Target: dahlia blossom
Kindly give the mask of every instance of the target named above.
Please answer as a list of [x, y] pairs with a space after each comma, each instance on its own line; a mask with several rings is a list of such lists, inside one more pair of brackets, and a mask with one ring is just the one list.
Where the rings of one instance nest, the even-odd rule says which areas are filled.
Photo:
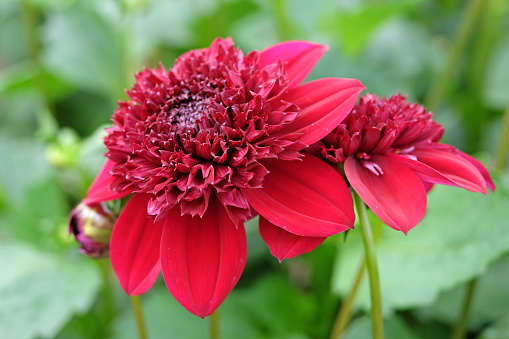
[[427, 201], [426, 193], [434, 183], [461, 187], [469, 191], [487, 193], [487, 187], [494, 191], [495, 187], [485, 167], [476, 159], [449, 145], [437, 143], [443, 135], [444, 129], [432, 119], [432, 115], [422, 105], [408, 103], [405, 97], [399, 94], [386, 99], [379, 99], [376, 95], [366, 94], [341, 124], [321, 140], [308, 148], [306, 152], [317, 155], [336, 167], [340, 171], [338, 164], [342, 165], [347, 179], [352, 187], [361, 198], [384, 223], [395, 229], [406, 233], [420, 222], [425, 213]]
[[161, 270], [167, 287], [176, 300], [192, 313], [202, 317], [209, 315], [221, 304], [240, 278], [246, 259], [246, 238], [243, 222], [255, 215], [260, 214], [260, 230], [272, 253], [280, 259], [295, 256], [313, 249], [326, 237], [352, 228], [354, 221], [353, 204], [349, 190], [338, 173], [321, 160], [311, 155], [304, 155], [299, 151], [321, 139], [342, 121], [352, 108], [363, 88], [359, 81], [352, 79], [326, 78], [299, 85], [327, 49], [323, 45], [297, 41], [278, 44], [260, 52], [251, 52], [246, 56], [234, 46], [231, 39], [216, 39], [209, 48], [187, 52], [176, 60], [174, 67], [167, 71], [162, 65], [155, 69], [145, 69], [136, 76], [136, 83], [128, 94], [130, 101], [120, 102], [112, 118], [114, 125], [108, 129], [105, 139], [108, 160], [89, 190], [83, 204], [91, 205], [133, 194], [118, 218], [111, 237], [110, 250], [111, 262], [123, 289], [132, 296], [143, 293], [152, 286]]

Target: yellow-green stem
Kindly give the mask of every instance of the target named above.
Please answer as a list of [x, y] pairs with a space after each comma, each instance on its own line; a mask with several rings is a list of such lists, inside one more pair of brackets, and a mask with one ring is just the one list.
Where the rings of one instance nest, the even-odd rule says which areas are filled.
[[451, 338], [454, 339], [464, 339], [468, 328], [468, 319], [471, 307], [472, 302], [475, 292], [476, 286], [479, 278], [473, 278], [468, 283], [464, 301], [458, 323], [457, 323]]
[[210, 326], [210, 339], [219, 339], [219, 309], [217, 309], [209, 316]]
[[137, 296], [131, 296], [132, 306], [135, 317], [138, 330], [139, 336], [140, 339], [145, 339], [149, 338], [147, 337], [145, 325], [143, 315], [141, 304], [141, 298], [138, 294]]
[[35, 83], [39, 92], [42, 96], [45, 109], [48, 113], [52, 114], [52, 110], [50, 96], [46, 82], [46, 78], [44, 74], [44, 70], [40, 58], [41, 51], [40, 44], [40, 40], [37, 31], [37, 20], [34, 8], [30, 1], [26, 0], [20, 0], [19, 3], [26, 37], [28, 56], [32, 64], [35, 68], [36, 73], [35, 76]]
[[507, 157], [507, 154], [509, 150], [509, 101], [505, 110], [502, 122], [501, 132], [496, 155], [495, 162], [495, 168], [500, 171], [504, 171]]
[[356, 192], [353, 193], [356, 207], [359, 217], [359, 226], [361, 232], [365, 250], [365, 259], [369, 277], [371, 297], [371, 314], [373, 330], [373, 339], [381, 339], [384, 337], [382, 312], [382, 305], [380, 289], [379, 277], [374, 240], [369, 221], [365, 204]]
[[[349, 323], [351, 316], [352, 311], [351, 310], [354, 301], [363, 278], [366, 267], [365, 257], [363, 258], [359, 265], [357, 273], [353, 284], [350, 291], [341, 306], [335, 321], [332, 332], [331, 331], [330, 339], [339, 339], [347, 327]], [[381, 220], [375, 225], [374, 238], [374, 243], [376, 244], [381, 232], [383, 224]]]
[[339, 339], [348, 325], [351, 315], [351, 309], [362, 280], [366, 266], [365, 259], [363, 259], [358, 269], [354, 283], [349, 293], [346, 298], [343, 302], [339, 311], [330, 336], [330, 339]]
[[456, 36], [451, 47], [445, 64], [441, 72], [435, 80], [426, 98], [425, 103], [428, 109], [432, 111], [436, 110], [442, 99], [445, 91], [458, 66], [467, 42], [478, 20], [482, 8], [485, 4], [486, 0], [470, 0], [467, 5], [460, 22]]
[[274, 12], [275, 12], [279, 35], [280, 40], [284, 41], [286, 40], [290, 40], [292, 36], [292, 29], [291, 22], [289, 19], [287, 14], [288, 12], [286, 8], [287, 4], [286, 0], [276, 0], [272, 2]]

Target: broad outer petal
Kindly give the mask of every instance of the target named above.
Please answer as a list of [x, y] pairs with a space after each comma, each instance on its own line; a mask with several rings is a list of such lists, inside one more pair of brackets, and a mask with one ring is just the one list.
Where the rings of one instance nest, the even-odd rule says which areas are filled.
[[[457, 154], [445, 151], [429, 148], [418, 148], [411, 152], [412, 155], [416, 156], [419, 162], [423, 163], [437, 171], [452, 181], [454, 186], [458, 186], [470, 191], [479, 192], [486, 194], [487, 192], [485, 179], [474, 164], [473, 164], [467, 159]], [[441, 183], [441, 182], [425, 179], [427, 181]]]
[[311, 71], [312, 69], [325, 52], [328, 50], [328, 46], [320, 45], [320, 44], [303, 41], [290, 41], [274, 45], [260, 52], [260, 66], [263, 67], [279, 61], [284, 64], [286, 62], [285, 68], [287, 73], [287, 78], [289, 81], [288, 88], [294, 87], [301, 83]]
[[137, 295], [146, 292], [154, 283], [157, 279], [161, 268], [160, 263], [160, 255], [159, 251], [163, 226], [163, 221], [156, 223], [151, 218], [147, 218], [147, 204], [152, 195], [148, 194], [135, 194], [129, 201], [124, 208], [117, 221], [113, 230], [110, 245], [110, 254], [112, 266], [116, 273], [122, 288], [130, 295]]
[[461, 156], [463, 158], [467, 160], [474, 165], [484, 178], [487, 188], [489, 188], [493, 193], [495, 190], [495, 185], [487, 169], [486, 168], [480, 161], [473, 157], [465, 153], [458, 150], [456, 150], [457, 154]]
[[263, 188], [251, 189], [242, 189], [243, 193], [253, 208], [262, 216], [275, 225], [281, 227], [287, 231], [301, 236], [316, 237], [326, 237], [346, 230], [353, 227], [355, 216], [353, 209], [353, 202], [350, 191], [343, 179], [332, 167], [320, 159], [308, 154], [299, 161], [285, 161], [274, 159], [263, 159], [263, 164], [269, 171], [263, 182]]
[[361, 198], [382, 221], [391, 227], [402, 232], [406, 233], [420, 222], [424, 215], [426, 210], [427, 199], [425, 190], [421, 179], [409, 168], [403, 164], [389, 157], [382, 155], [376, 155], [371, 157], [370, 161], [377, 164], [384, 173], [378, 176], [363, 166], [359, 160], [352, 156], [346, 159], [344, 167], [345, 173], [351, 185]]
[[310, 82], [291, 90], [286, 94], [282, 96], [282, 100], [294, 103], [301, 108], [295, 120], [281, 129], [281, 131], [273, 135], [275, 136], [279, 134], [299, 133], [303, 134], [299, 141], [306, 145], [310, 145], [320, 140], [341, 123], [345, 117], [349, 114], [355, 103], [359, 95], [364, 88], [362, 84], [356, 79], [332, 78], [324, 78]]
[[114, 179], [114, 177], [110, 175], [110, 172], [115, 164], [115, 163], [110, 160], [107, 160], [89, 188], [86, 198], [82, 202], [88, 205], [92, 205], [106, 201], [121, 199], [133, 192], [129, 191], [119, 193], [111, 190], [110, 187]]
[[202, 318], [211, 314], [224, 300], [236, 284], [244, 269], [246, 258], [246, 237], [244, 228], [242, 224], [235, 227], [224, 208], [217, 201], [216, 197], [211, 198], [208, 208], [202, 218], [187, 215], [181, 216], [179, 208], [173, 208], [166, 218], [161, 245], [161, 260], [164, 280], [168, 289], [178, 302], [190, 312]]
[[259, 222], [259, 228], [261, 237], [268, 246], [272, 255], [276, 257], [281, 262], [285, 259], [294, 257], [312, 250], [322, 243], [327, 237], [311, 237], [301, 236], [288, 232], [277, 226], [271, 223], [263, 217], [260, 217]]

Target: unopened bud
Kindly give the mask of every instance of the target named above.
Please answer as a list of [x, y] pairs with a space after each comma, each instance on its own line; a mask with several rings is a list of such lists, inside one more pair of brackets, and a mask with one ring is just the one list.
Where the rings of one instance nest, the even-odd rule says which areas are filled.
[[73, 234], [81, 245], [80, 251], [89, 256], [95, 258], [103, 258], [109, 256], [109, 243], [115, 220], [111, 213], [104, 204], [88, 205], [81, 203], [73, 209], [70, 215], [69, 228], [69, 233]]

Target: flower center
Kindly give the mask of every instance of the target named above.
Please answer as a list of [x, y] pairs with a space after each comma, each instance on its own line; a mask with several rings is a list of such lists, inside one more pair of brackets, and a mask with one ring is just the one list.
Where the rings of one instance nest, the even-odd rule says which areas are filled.
[[192, 131], [190, 130], [198, 131], [198, 127], [196, 121], [207, 115], [208, 116], [208, 111], [211, 101], [210, 97], [197, 95], [190, 95], [189, 99], [181, 101], [169, 109], [167, 118], [169, 123], [177, 128], [178, 131], [185, 132]]

